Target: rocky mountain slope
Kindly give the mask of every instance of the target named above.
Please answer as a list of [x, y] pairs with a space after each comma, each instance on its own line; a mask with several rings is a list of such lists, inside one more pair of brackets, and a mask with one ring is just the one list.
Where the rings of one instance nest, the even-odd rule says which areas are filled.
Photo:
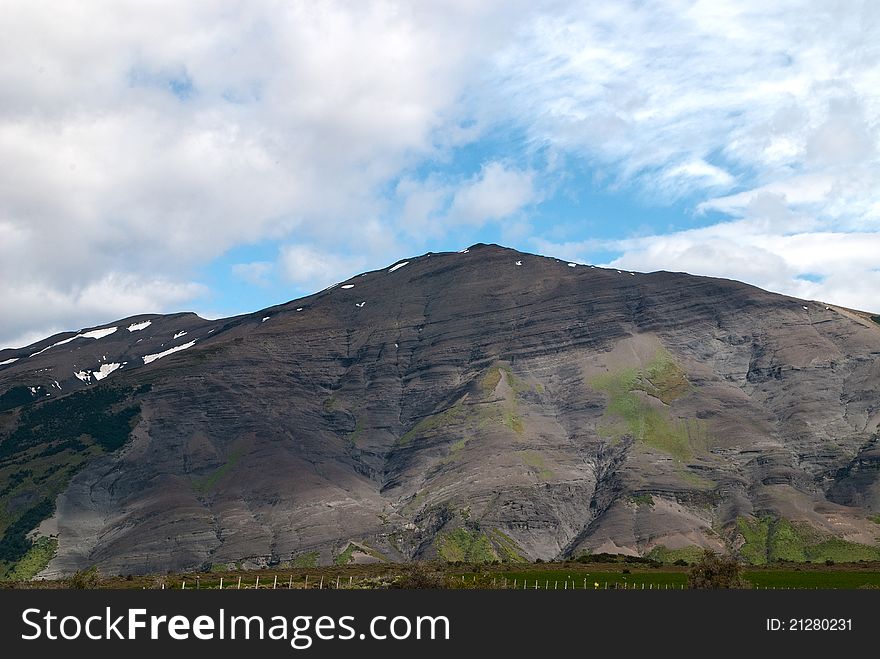
[[868, 314], [769, 293], [741, 283], [667, 272], [642, 274], [595, 268], [483, 244], [458, 253], [427, 254], [355, 277], [312, 296], [245, 316], [208, 322], [192, 314], [136, 317], [48, 339], [22, 350], [0, 350], [0, 561], [11, 576], [62, 575], [93, 564], [106, 573], [141, 573], [208, 566], [421, 559], [474, 560], [552, 559], [592, 551], [675, 557], [705, 546], [732, 551], [750, 561], [876, 558], [880, 527], [880, 448], [877, 443], [880, 396], [880, 327]]

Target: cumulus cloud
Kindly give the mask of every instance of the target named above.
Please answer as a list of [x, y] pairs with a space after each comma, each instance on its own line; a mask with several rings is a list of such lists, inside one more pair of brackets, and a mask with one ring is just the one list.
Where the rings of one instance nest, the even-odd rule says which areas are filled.
[[457, 189], [448, 216], [458, 222], [480, 225], [508, 217], [519, 211], [526, 205], [534, 201], [535, 194], [532, 172], [521, 171], [505, 167], [502, 163], [492, 162], [485, 166], [475, 178]]
[[[406, 168], [467, 137], [457, 127], [463, 119], [458, 102], [471, 63], [497, 47], [509, 22], [501, 3], [350, 3], [266, 2], [200, 4], [108, 2], [7, 7], [0, 33], [0, 191], [0, 297], [9, 300], [25, 283], [51, 300], [72, 286], [79, 290], [123, 280], [106, 278], [109, 271], [124, 274], [126, 283], [162, 274], [175, 290], [197, 294], [197, 269], [236, 245], [263, 240], [343, 242], [342, 248], [370, 249], [393, 261], [400, 246], [374, 220], [384, 212], [379, 189]], [[0, 329], [0, 344], [17, 341], [23, 327], [46, 332], [87, 317], [94, 323], [119, 314], [124, 309], [82, 307], [76, 314], [64, 303], [37, 317], [27, 309], [8, 304]], [[149, 296], [148, 308], [167, 309], [183, 301], [177, 296]], [[113, 300], [131, 288], [115, 290]]]
[[[306, 290], [395, 259], [430, 241], [490, 228], [522, 244], [532, 232], [532, 244], [570, 258], [586, 258], [586, 243], [553, 244], [527, 216], [578, 160], [597, 173], [594, 185], [637, 192], [656, 203], [676, 201], [694, 209], [696, 224], [722, 213], [728, 218], [706, 230], [601, 243], [628, 267], [692, 269], [863, 307], [875, 304], [871, 286], [843, 281], [874, 282], [873, 265], [806, 248], [826, 244], [848, 251], [873, 242], [880, 220], [880, 168], [876, 146], [880, 112], [880, 9], [876, 3], [720, 0], [577, 3], [564, 0], [488, 2], [221, 2], [209, 3], [152, 2], [22, 3], [6, 10], [0, 30], [0, 212], [0, 346], [59, 329], [100, 322], [133, 311], [177, 309], [203, 295], [198, 269], [239, 245], [271, 240], [282, 246], [277, 264], [238, 264], [232, 274], [257, 286], [276, 273]], [[477, 148], [471, 176], [424, 165], [450, 162], [456, 149], [500, 132], [521, 142], [524, 158]], [[825, 277], [820, 283], [799, 278], [805, 267]], [[98, 290], [110, 303], [88, 303]]]
[[305, 288], [321, 289], [345, 279], [363, 268], [366, 263], [362, 257], [347, 257], [324, 251], [309, 245], [286, 245], [281, 248], [279, 262], [284, 276], [287, 280]]

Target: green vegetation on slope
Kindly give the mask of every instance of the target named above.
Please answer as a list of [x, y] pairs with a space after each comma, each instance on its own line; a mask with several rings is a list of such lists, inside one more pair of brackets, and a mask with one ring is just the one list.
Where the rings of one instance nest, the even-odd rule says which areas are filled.
[[225, 463], [207, 475], [193, 480], [193, 487], [196, 492], [200, 494], [205, 494], [212, 490], [220, 480], [225, 475], [237, 465], [241, 458], [241, 452], [234, 452]]
[[534, 451], [523, 451], [519, 453], [524, 464], [536, 471], [539, 478], [546, 481], [552, 479], [554, 475], [553, 471], [547, 468], [543, 456]]
[[489, 532], [489, 537], [496, 549], [500, 553], [501, 561], [519, 563], [526, 562], [521, 549], [513, 539], [496, 527]]
[[448, 562], [459, 562], [480, 563], [491, 562], [500, 559], [488, 537], [479, 531], [469, 531], [463, 528], [458, 528], [453, 531], [440, 534], [435, 541], [435, 546], [441, 558]]
[[637, 505], [653, 506], [654, 502], [652, 494], [648, 493], [642, 493], [635, 495], [631, 496], [631, 500]]
[[35, 541], [22, 558], [11, 567], [5, 575], [0, 575], [0, 578], [7, 579], [11, 581], [26, 581], [31, 579], [48, 566], [49, 562], [56, 556], [58, 541], [54, 538], [41, 537]]
[[356, 425], [354, 430], [349, 436], [349, 440], [353, 445], [357, 446], [357, 442], [361, 435], [365, 429], [365, 423], [362, 417], [358, 417], [356, 421]]
[[59, 398], [43, 400], [20, 410], [17, 418], [8, 412], [0, 421], [0, 513], [0, 573], [25, 574], [46, 555], [48, 545], [44, 544], [37, 548], [27, 536], [33, 528], [53, 513], [55, 497], [64, 490], [72, 477], [94, 456], [119, 449], [127, 441], [140, 408], [132, 399], [134, 395], [149, 392], [149, 384], [138, 389], [99, 385], [92, 388]]
[[862, 560], [880, 560], [880, 548], [847, 541], [822, 532], [804, 523], [792, 522], [786, 519], [766, 516], [755, 519], [742, 517], [737, 520], [736, 529], [745, 542], [739, 550], [740, 557], [747, 562], [758, 566], [779, 561], [806, 562], [820, 562], [824, 561], [843, 562], [854, 562]]
[[701, 558], [704, 552], [703, 548], [694, 545], [675, 549], [670, 549], [662, 545], [653, 548], [646, 557], [649, 559], [668, 565], [679, 563], [693, 564], [698, 562]]
[[353, 559], [353, 554], [356, 548], [353, 544], [348, 544], [342, 552], [333, 560], [336, 565], [346, 565], [350, 563]]
[[46, 395], [47, 391], [43, 386], [32, 387], [23, 386], [15, 386], [4, 392], [0, 397], [0, 411], [5, 411], [28, 404], [41, 399]]
[[318, 551], [313, 551], [298, 555], [292, 559], [289, 566], [296, 568], [314, 568], [318, 566], [320, 556]]
[[645, 395], [656, 398], [667, 405], [688, 393], [691, 387], [684, 374], [665, 350], [660, 350], [652, 361], [643, 369], [632, 368], [595, 377], [590, 383], [595, 390], [605, 393], [609, 398], [605, 413], [598, 427], [599, 435], [615, 442], [628, 436], [669, 454], [681, 461], [690, 460], [694, 450], [704, 449], [709, 440], [706, 428], [698, 423], [671, 419], [667, 409], [652, 405]]
[[458, 401], [457, 403], [445, 410], [425, 417], [401, 437], [398, 444], [404, 446], [410, 443], [413, 439], [430, 432], [462, 421], [465, 417], [465, 409], [462, 401]]

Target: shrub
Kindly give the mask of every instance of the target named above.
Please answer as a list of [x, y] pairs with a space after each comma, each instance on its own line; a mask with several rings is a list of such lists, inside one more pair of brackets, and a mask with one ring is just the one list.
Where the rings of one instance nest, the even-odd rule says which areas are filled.
[[75, 573], [70, 579], [68, 583], [69, 588], [78, 590], [89, 589], [95, 589], [99, 587], [100, 581], [100, 576], [97, 567], [93, 566], [86, 570], [82, 570]]
[[742, 566], [733, 557], [717, 555], [710, 550], [706, 550], [698, 562], [690, 570], [688, 576], [688, 587], [698, 589], [736, 589], [749, 588], [750, 584], [742, 578]]

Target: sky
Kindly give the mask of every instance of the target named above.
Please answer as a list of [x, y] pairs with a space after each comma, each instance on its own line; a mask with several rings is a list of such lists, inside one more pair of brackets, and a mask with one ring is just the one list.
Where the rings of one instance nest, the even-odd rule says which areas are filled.
[[573, 2], [542, 0], [350, 1], [46, 2], [0, 1], [0, 346], [22, 346], [57, 332], [88, 327], [138, 313], [193, 311], [210, 318], [247, 312], [305, 295], [350, 276], [428, 251], [458, 250], [477, 242], [494, 242], [530, 252], [636, 271], [672, 270], [742, 280], [772, 291], [880, 312], [880, 164], [876, 143], [880, 113], [880, 3], [767, 0]]

